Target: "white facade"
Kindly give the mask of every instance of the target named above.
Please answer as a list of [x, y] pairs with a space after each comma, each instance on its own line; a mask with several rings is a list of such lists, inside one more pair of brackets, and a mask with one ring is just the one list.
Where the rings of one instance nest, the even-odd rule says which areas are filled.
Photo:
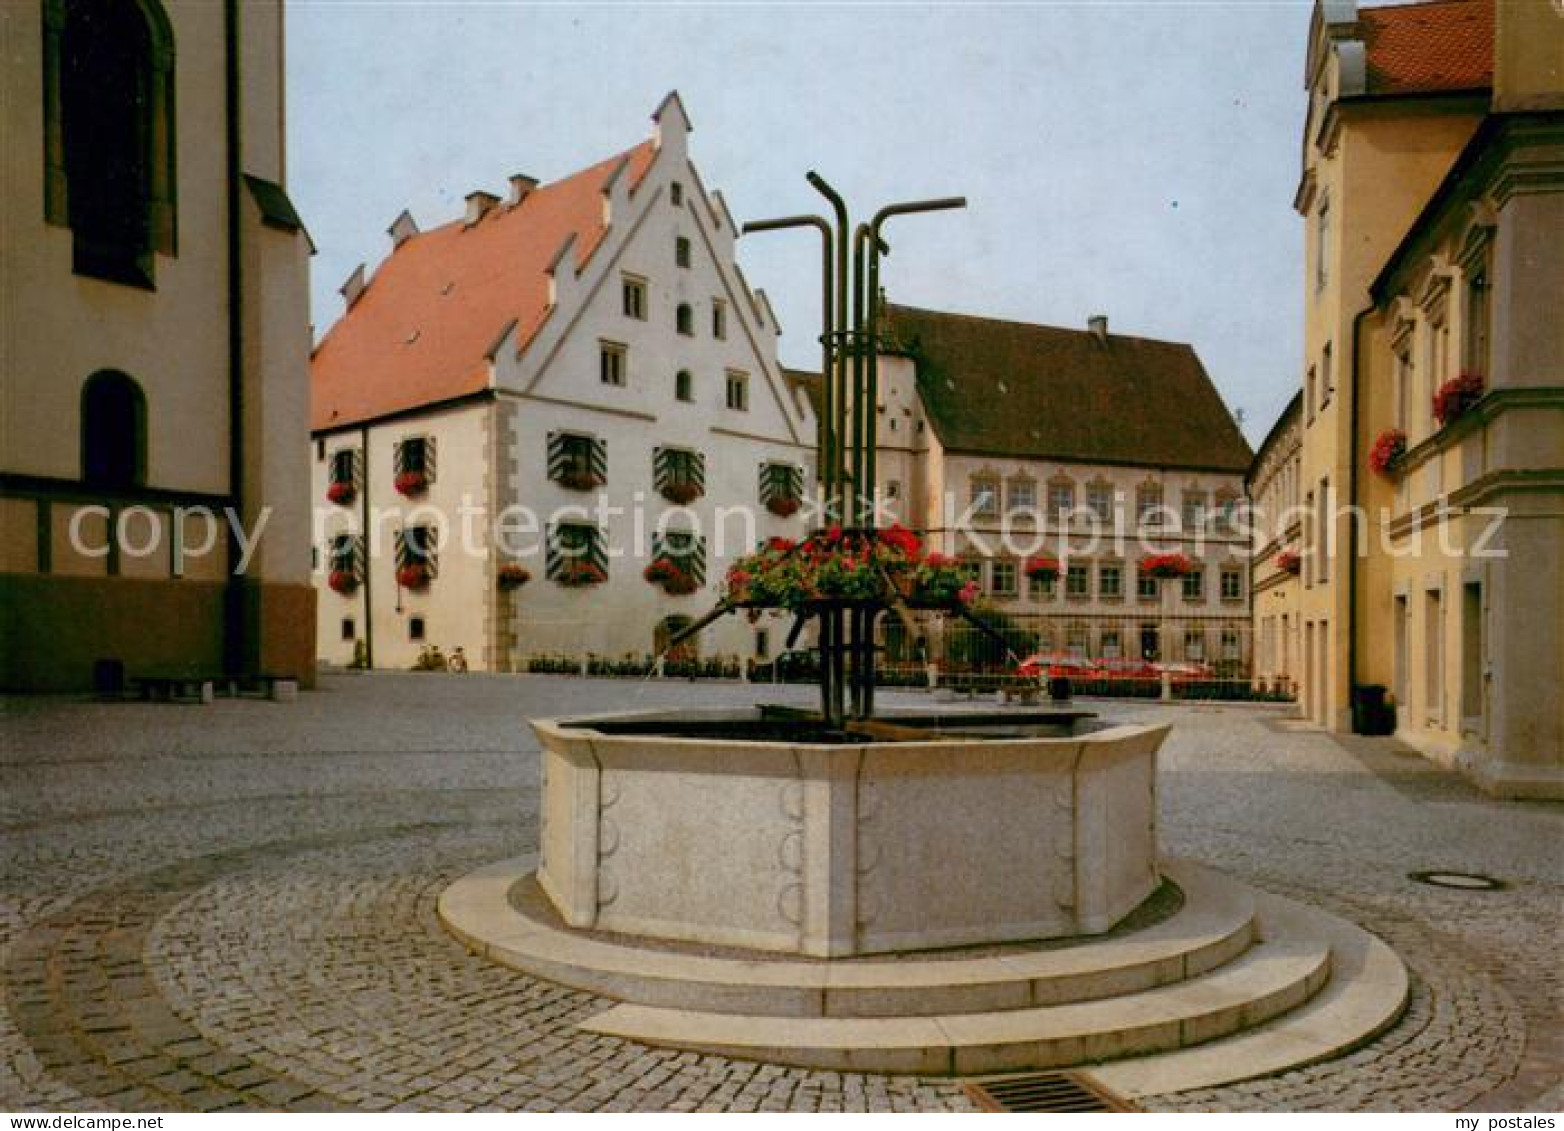
[[[390, 452], [404, 433], [432, 436], [439, 462], [428, 492], [417, 500], [442, 513], [441, 525], [455, 534], [454, 509], [468, 504], [483, 511], [470, 548], [447, 540], [427, 590], [398, 592], [387, 538], [359, 590], [344, 596], [328, 588], [328, 530], [317, 534], [322, 657], [349, 663], [364, 625], [372, 625], [374, 666], [407, 667], [427, 642], [447, 652], [460, 645], [474, 669], [517, 670], [534, 656], [644, 656], [654, 651], [658, 623], [670, 616], [698, 617], [715, 603], [727, 563], [770, 535], [801, 535], [804, 517], [776, 518], [759, 503], [760, 468], [770, 461], [797, 467], [806, 491], [813, 478], [814, 421], [806, 399], [792, 395], [776, 360], [777, 325], [763, 293], [750, 291], [734, 260], [735, 225], [719, 194], [707, 195], [687, 154], [688, 121], [675, 95], [655, 115], [654, 156], [633, 188], [626, 165], [601, 194], [607, 230], [582, 266], [571, 243], [549, 273], [550, 306], [543, 326], [518, 350], [515, 325], [491, 352], [489, 390], [461, 405], [436, 406], [368, 426], [370, 501], [406, 510], [411, 502], [394, 495]], [[546, 529], [559, 520], [586, 522], [602, 530], [607, 554], [607, 580], [595, 586], [568, 589], [549, 577]], [[643, 578], [660, 525], [705, 537], [704, 583], [688, 595], [670, 596]], [[606, 479], [596, 490], [573, 490], [550, 478], [550, 438], [562, 433], [595, 441], [605, 459]], [[743, 660], [778, 650], [783, 628], [729, 617], [700, 634], [699, 653]], [[683, 508], [668, 502], [654, 486], [654, 458], [659, 447], [699, 453], [704, 459], [705, 493]], [[317, 433], [316, 500], [338, 527], [362, 525], [362, 500], [336, 509], [325, 503], [333, 450], [363, 445], [366, 428]], [[500, 590], [495, 576], [507, 562], [524, 566], [532, 579], [518, 590]], [[619, 369], [611, 382], [603, 368], [604, 348], [619, 354]], [[626, 298], [626, 285], [639, 289], [639, 301]], [[494, 520], [503, 517], [508, 529], [498, 537]]]

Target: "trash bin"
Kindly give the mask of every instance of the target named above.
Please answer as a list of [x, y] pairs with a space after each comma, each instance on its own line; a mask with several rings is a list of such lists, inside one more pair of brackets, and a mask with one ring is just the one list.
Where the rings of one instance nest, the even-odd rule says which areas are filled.
[[1352, 720], [1354, 733], [1362, 735], [1393, 735], [1395, 728], [1395, 717], [1393, 708], [1386, 702], [1386, 689], [1382, 684], [1355, 685], [1352, 692]]
[[93, 679], [94, 691], [99, 698], [116, 698], [123, 694], [126, 682], [125, 667], [121, 660], [113, 658], [100, 658], [95, 661], [93, 667]]
[[1072, 691], [1070, 679], [1065, 676], [1056, 676], [1049, 679], [1048, 686], [1050, 699], [1056, 703], [1066, 702], [1070, 700]]

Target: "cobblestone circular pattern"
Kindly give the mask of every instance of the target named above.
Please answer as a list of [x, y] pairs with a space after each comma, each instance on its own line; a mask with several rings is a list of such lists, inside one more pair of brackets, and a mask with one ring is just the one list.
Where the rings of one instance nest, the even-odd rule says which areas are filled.
[[[0, 765], [0, 792], [11, 791], [0, 925], [6, 1008], [0, 1026], [0, 1103], [12, 1108], [162, 1110], [968, 1110], [968, 1101], [953, 1081], [812, 1072], [656, 1049], [578, 1032], [575, 1023], [608, 1005], [603, 999], [523, 977], [470, 955], [438, 927], [433, 904], [447, 882], [475, 866], [535, 848], [536, 762], [517, 715], [611, 701], [615, 686], [587, 681], [490, 680], [485, 695], [536, 697], [456, 735], [422, 734], [373, 752], [309, 727], [326, 694], [304, 697], [296, 717], [272, 716], [300, 730], [295, 750], [227, 751], [211, 735], [171, 758], [160, 751], [186, 739], [157, 732], [226, 722], [235, 704], [146, 716], [151, 731], [98, 758], [69, 758], [45, 741]], [[1278, 825], [1275, 800], [1325, 763], [1354, 796], [1338, 808], [1344, 824], [1449, 818], [1453, 801], [1557, 834], [1557, 807], [1496, 807], [1422, 767], [1410, 785], [1324, 736], [1276, 731], [1262, 713], [1181, 711], [1168, 759], [1164, 827], [1170, 850], [1199, 857], [1270, 890], [1330, 908], [1378, 932], [1403, 955], [1414, 975], [1413, 998], [1403, 1020], [1371, 1044], [1343, 1057], [1266, 1080], [1152, 1099], [1145, 1106], [1170, 1110], [1521, 1109], [1557, 1086], [1561, 978], [1552, 947], [1564, 893], [1532, 838], [1470, 863], [1516, 879], [1504, 893], [1453, 892], [1412, 884], [1402, 857], [1428, 860], [1426, 829], [1408, 827], [1404, 842], [1352, 846], [1347, 833]], [[410, 685], [395, 677], [343, 682], [337, 693], [363, 726], [392, 727]], [[1243, 781], [1224, 776], [1237, 748], [1247, 747]], [[701, 689], [708, 698], [731, 701], [751, 689]], [[1253, 746], [1272, 743], [1257, 774]], [[1229, 807], [1242, 794], [1253, 811]]]

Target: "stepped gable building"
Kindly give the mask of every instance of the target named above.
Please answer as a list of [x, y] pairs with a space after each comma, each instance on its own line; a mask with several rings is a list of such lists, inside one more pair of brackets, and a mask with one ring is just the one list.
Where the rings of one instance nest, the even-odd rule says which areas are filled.
[[[360, 266], [342, 287], [347, 308], [313, 356], [314, 501], [324, 511], [317, 553], [320, 651], [333, 662], [408, 667], [426, 645], [462, 649], [474, 669], [514, 670], [541, 656], [640, 656], [659, 650], [671, 632], [712, 605], [728, 560], [751, 550], [757, 538], [800, 532], [799, 510], [811, 478], [815, 424], [807, 398], [788, 382], [776, 360], [777, 323], [763, 292], [750, 290], [734, 258], [735, 223], [719, 193], [708, 193], [688, 155], [689, 119], [676, 93], [658, 107], [650, 140], [550, 184], [514, 175], [505, 194], [471, 193], [464, 216], [424, 232], [405, 212], [391, 226], [392, 254], [371, 274]], [[703, 634], [695, 648], [739, 658], [763, 657], [775, 647], [771, 621], [728, 620]]]
[[[1310, 100], [1297, 205], [1306, 222], [1305, 372], [1300, 473], [1310, 516], [1301, 529], [1302, 702], [1309, 718], [1332, 729], [1386, 729], [1499, 796], [1564, 796], [1563, 595], [1554, 566], [1564, 549], [1564, 322], [1557, 316], [1564, 287], [1564, 12], [1547, 0], [1443, 0], [1362, 10], [1342, 1], [1315, 6], [1305, 83]], [[1380, 691], [1389, 692], [1389, 713], [1366, 709]], [[1368, 513], [1366, 527], [1343, 512], [1347, 503]]]
[[[1239, 513], [1251, 451], [1191, 346], [1110, 333], [1106, 317], [1094, 317], [1082, 331], [892, 305], [885, 311], [878, 405], [879, 489], [889, 514], [928, 535], [932, 548], [967, 559], [987, 601], [1036, 630], [1040, 648], [1094, 659], [1196, 663], [1235, 677], [1249, 674], [1249, 587]], [[1165, 582], [1140, 573], [1142, 558], [1154, 553], [1183, 553], [1196, 567], [1186, 577]], [[1054, 557], [1062, 569], [1056, 578], [1025, 576], [1028, 557]]]
[[63, 691], [145, 676], [274, 675], [312, 681], [315, 667], [308, 505], [308, 237], [284, 190], [283, 9], [279, 0], [190, 4], [127, 0], [113, 4], [46, 0], [8, 5], [1, 23], [4, 223], [0, 225], [0, 649], [0, 687]]

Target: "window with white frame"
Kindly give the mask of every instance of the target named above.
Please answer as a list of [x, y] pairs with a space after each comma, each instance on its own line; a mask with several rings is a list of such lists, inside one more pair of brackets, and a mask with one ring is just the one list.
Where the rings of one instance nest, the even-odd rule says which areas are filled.
[[626, 384], [627, 360], [627, 348], [622, 344], [606, 342], [600, 342], [600, 383], [611, 386], [622, 387]]
[[1115, 503], [1114, 490], [1111, 484], [1101, 480], [1088, 483], [1086, 490], [1086, 505], [1098, 521], [1109, 521], [1112, 517]]
[[1048, 488], [1048, 520], [1056, 524], [1065, 522], [1075, 506], [1075, 485], [1072, 480], [1065, 478], [1057, 478], [1049, 481]]
[[728, 409], [736, 411], [747, 411], [749, 406], [749, 378], [747, 374], [739, 371], [728, 371], [726, 375], [725, 390], [725, 402]]
[[974, 475], [969, 483], [969, 500], [970, 508], [977, 517], [994, 517], [998, 514], [1000, 485], [997, 476], [987, 475]]
[[1017, 581], [1018, 573], [1016, 564], [1013, 560], [997, 559], [990, 564], [990, 592], [996, 597], [1014, 597], [1017, 593]]
[[1036, 482], [1029, 478], [1019, 477], [1010, 480], [1007, 485], [1008, 510], [1013, 512], [1034, 510], [1036, 506]]
[[645, 320], [647, 316], [647, 288], [645, 280], [637, 277], [627, 275], [622, 277], [622, 311], [625, 316], [637, 320]]

